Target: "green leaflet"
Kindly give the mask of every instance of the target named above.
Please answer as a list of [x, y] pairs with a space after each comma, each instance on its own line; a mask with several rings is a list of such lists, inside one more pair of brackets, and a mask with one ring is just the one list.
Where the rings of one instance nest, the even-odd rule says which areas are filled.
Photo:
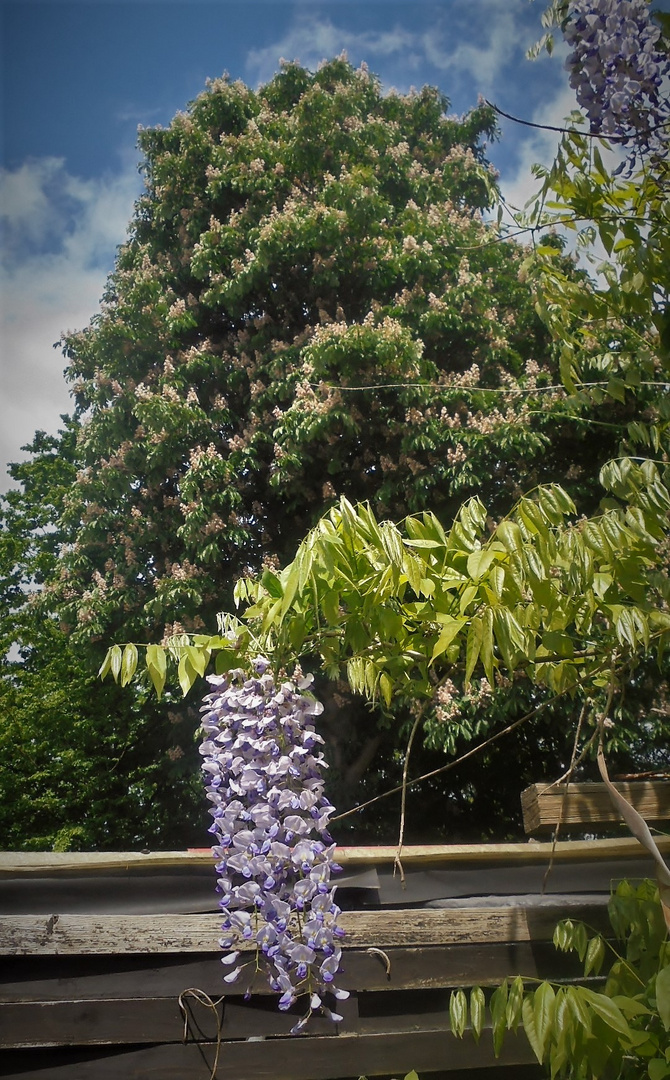
[[656, 978], [655, 989], [657, 1008], [662, 1022], [666, 1031], [670, 1030], [670, 966], [665, 966], [659, 972]]
[[146, 655], [146, 663], [149, 674], [157, 694], [160, 699], [165, 685], [167, 668], [167, 661], [165, 650], [160, 646], [153, 644], [147, 646]]
[[522, 1020], [525, 1033], [532, 1050], [541, 1065], [543, 1061], [543, 1047], [537, 1029], [532, 1000], [531, 998], [527, 997], [523, 1000], [522, 1011]]
[[457, 636], [467, 621], [465, 618], [454, 618], [449, 616], [445, 616], [449, 621], [445, 623], [436, 642], [431, 655], [430, 662], [433, 663], [439, 656], [443, 654], [451, 643]]
[[470, 995], [470, 1009], [471, 1027], [474, 1039], [478, 1043], [480, 1038], [483, 1027], [485, 1010], [485, 997], [482, 989], [476, 986], [472, 988]]
[[490, 1000], [490, 1008], [492, 1024], [493, 1044], [495, 1057], [499, 1057], [503, 1045], [506, 1026], [506, 1019], [509, 987], [506, 979], [502, 983], [493, 993]]
[[138, 657], [138, 652], [137, 647], [131, 643], [126, 645], [124, 649], [121, 663], [120, 680], [122, 686], [126, 686], [132, 679], [137, 667]]
[[111, 671], [113, 646], [108, 649], [102, 664], [99, 670], [98, 674], [101, 680], [104, 680], [109, 672]]
[[449, 1003], [449, 1015], [452, 1032], [460, 1039], [463, 1035], [467, 1022], [467, 1001], [464, 991], [459, 989], [451, 992]]
[[122, 650], [120, 646], [114, 645], [110, 650], [109, 654], [110, 660], [110, 669], [115, 680], [118, 681], [120, 675], [122, 662]]
[[466, 643], [466, 662], [464, 682], [466, 687], [468, 686], [481, 650], [484, 631], [482, 620], [480, 616], [475, 616], [471, 621]]
[[612, 1029], [626, 1036], [630, 1034], [629, 1026], [623, 1014], [613, 1000], [605, 995], [597, 993], [586, 988], [581, 988], [580, 993], [593, 1011]]

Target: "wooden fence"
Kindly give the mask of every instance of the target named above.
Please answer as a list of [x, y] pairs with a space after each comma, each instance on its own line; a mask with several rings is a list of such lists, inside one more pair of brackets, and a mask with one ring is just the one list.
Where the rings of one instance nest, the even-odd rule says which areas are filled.
[[[448, 1000], [452, 987], [495, 986], [505, 976], [576, 978], [579, 972], [570, 957], [558, 956], [550, 942], [555, 923], [567, 914], [604, 927], [612, 861], [628, 872], [640, 849], [630, 840], [559, 843], [554, 856], [558, 865], [579, 867], [608, 866], [604, 888], [586, 896], [493, 896], [439, 901], [444, 906], [343, 911], [344, 970], [338, 982], [352, 993], [342, 1005], [343, 1022], [336, 1027], [322, 1018], [312, 1018], [306, 1035], [288, 1035], [297, 1015], [280, 1013], [264, 981], [258, 977], [250, 987], [222, 984], [218, 944], [220, 916], [213, 913], [52, 912], [44, 915], [44, 893], [56, 880], [97, 881], [103, 873], [118, 873], [125, 879], [159, 865], [166, 874], [209, 865], [209, 855], [176, 853], [96, 855], [0, 855], [0, 901], [19, 882], [31, 887], [39, 914], [9, 913], [0, 916], [2, 987], [0, 991], [0, 1074], [20, 1080], [208, 1080], [214, 1073], [221, 1080], [332, 1080], [349, 1077], [437, 1073], [453, 1077], [540, 1076], [524, 1036], [508, 1037], [499, 1062], [494, 1059], [490, 1035], [485, 1032], [477, 1045], [469, 1034], [459, 1041], [448, 1030]], [[546, 866], [550, 844], [527, 844], [407, 849], [402, 857], [406, 873], [503, 866], [513, 868]], [[394, 849], [355, 849], [337, 854], [346, 870], [389, 865]], [[642, 860], [640, 877], [649, 871]]]

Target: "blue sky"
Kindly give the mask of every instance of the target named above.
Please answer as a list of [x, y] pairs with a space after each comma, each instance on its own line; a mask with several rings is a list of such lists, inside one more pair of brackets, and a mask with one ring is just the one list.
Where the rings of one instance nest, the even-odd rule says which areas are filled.
[[[364, 60], [387, 87], [402, 91], [428, 83], [440, 86], [457, 114], [469, 109], [481, 93], [506, 111], [536, 122], [559, 123], [574, 104], [562, 62], [566, 50], [532, 63], [524, 58], [525, 50], [541, 35], [542, 0], [330, 0], [293, 3], [283, 0], [0, 0], [2, 65], [2, 168], [0, 174], [0, 217], [2, 226], [0, 339], [4, 406], [0, 437], [0, 487], [4, 485], [4, 461], [20, 459], [19, 447], [39, 428], [54, 432], [69, 403], [61, 353], [51, 347], [62, 331], [83, 327], [93, 315], [140, 189], [136, 135], [138, 126], [164, 125], [204, 88], [205, 80], [225, 72], [254, 86], [271, 78], [282, 57], [311, 67], [345, 50], [354, 65]], [[529, 171], [531, 162], [552, 158], [553, 136], [503, 122], [501, 140], [490, 147], [489, 157], [499, 169], [505, 195], [521, 202], [534, 190]]]

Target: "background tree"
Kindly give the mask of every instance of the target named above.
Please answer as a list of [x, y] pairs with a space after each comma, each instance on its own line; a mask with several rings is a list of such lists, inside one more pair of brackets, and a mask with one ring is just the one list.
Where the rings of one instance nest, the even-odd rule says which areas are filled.
[[132, 695], [117, 687], [101, 684], [96, 671], [99, 662], [95, 645], [73, 647], [56, 611], [45, 611], [39, 601], [41, 586], [59, 575], [59, 551], [70, 535], [61, 525], [62, 503], [74, 480], [77, 424], [69, 421], [57, 439], [38, 432], [30, 448], [33, 460], [11, 468], [12, 478], [20, 484], [3, 497], [0, 539], [0, 639], [2, 646], [0, 693], [0, 831], [3, 846], [13, 849], [69, 849], [184, 846], [199, 840], [206, 825], [200, 790], [190, 759], [197, 710], [193, 707], [179, 711], [159, 706], [141, 689]]
[[[218, 79], [168, 127], [141, 133], [146, 185], [100, 310], [87, 329], [64, 339], [77, 410], [67, 448], [74, 475], [68, 490], [46, 500], [57, 533], [45, 541], [33, 527], [33, 490], [29, 484], [11, 512], [11, 528], [24, 531], [51, 559], [22, 632], [24, 667], [10, 669], [8, 684], [30, 717], [30, 663], [56, 688], [66, 679], [81, 688], [82, 720], [94, 732], [118, 719], [90, 703], [82, 664], [98, 665], [108, 640], [145, 642], [212, 626], [216, 610], [229, 606], [236, 577], [289, 562], [306, 531], [339, 496], [369, 501], [378, 513], [395, 518], [429, 507], [448, 522], [464, 497], [479, 492], [494, 519], [523, 491], [544, 480], [563, 480], [589, 510], [597, 500], [592, 471], [614, 451], [636, 404], [570, 400], [558, 383], [555, 353], [535, 312], [523, 265], [527, 253], [481, 217], [495, 199], [495, 180], [483, 156], [482, 140], [494, 134], [493, 110], [481, 106], [460, 121], [446, 115], [447, 100], [430, 87], [408, 96], [383, 95], [375, 78], [336, 59], [312, 74], [291, 63], [258, 92]], [[380, 730], [345, 685], [331, 693], [324, 718], [342, 797], [350, 799], [374, 753], [378, 779], [398, 771], [396, 732]], [[168, 756], [185, 741], [174, 737], [166, 711], [189, 722], [171, 702], [147, 718], [150, 745], [161, 764], [155, 777], [156, 800], [181, 800], [181, 814], [199, 820], [187, 778], [192, 753], [175, 763]], [[143, 766], [120, 754], [126, 738], [116, 739], [111, 757], [130, 791]], [[38, 618], [56, 626], [47, 654], [35, 624]], [[128, 835], [153, 845], [154, 826], [128, 826]], [[120, 843], [121, 824], [113, 836], [95, 833], [97, 845]], [[59, 465], [44, 461], [54, 486], [60, 488]], [[530, 752], [531, 779], [543, 768]], [[568, 259], [555, 262], [571, 281]], [[13, 591], [13, 605], [23, 607], [22, 592]], [[134, 715], [148, 706], [140, 696]]]

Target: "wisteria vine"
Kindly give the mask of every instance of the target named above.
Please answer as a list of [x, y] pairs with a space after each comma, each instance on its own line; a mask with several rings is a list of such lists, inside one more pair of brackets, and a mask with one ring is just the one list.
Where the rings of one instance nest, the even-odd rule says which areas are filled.
[[[337, 1022], [343, 1017], [328, 1006], [329, 994], [340, 1000], [350, 995], [334, 985], [342, 956], [341, 940], [344, 935], [337, 921], [340, 910], [335, 903], [331, 874], [341, 869], [334, 861], [335, 845], [328, 831], [328, 819], [335, 809], [324, 794], [323, 771], [327, 766], [317, 746], [323, 742], [312, 721], [324, 707], [306, 691], [313, 677], [276, 683], [266, 659], [258, 658], [251, 676], [239, 669], [208, 679], [214, 690], [204, 698], [202, 725], [204, 738], [200, 749], [213, 821], [209, 831], [215, 836], [214, 852], [223, 917], [221, 945], [227, 951], [221, 962], [232, 969], [223, 977], [228, 984], [238, 981], [246, 967], [266, 971], [271, 989], [279, 993], [279, 1009], [286, 1010], [305, 994], [307, 1009], [291, 1031], [297, 1033], [315, 1011]], [[240, 963], [239, 939], [256, 948], [249, 963]]]
[[660, 29], [652, 23], [647, 0], [570, 0], [568, 19], [563, 28], [564, 37], [572, 50], [566, 61], [571, 86], [575, 89], [579, 104], [587, 114], [593, 131], [626, 139], [634, 138], [650, 149], [658, 151], [666, 147], [670, 137], [670, 109], [662, 88], [670, 72], [670, 59], [659, 47]]

